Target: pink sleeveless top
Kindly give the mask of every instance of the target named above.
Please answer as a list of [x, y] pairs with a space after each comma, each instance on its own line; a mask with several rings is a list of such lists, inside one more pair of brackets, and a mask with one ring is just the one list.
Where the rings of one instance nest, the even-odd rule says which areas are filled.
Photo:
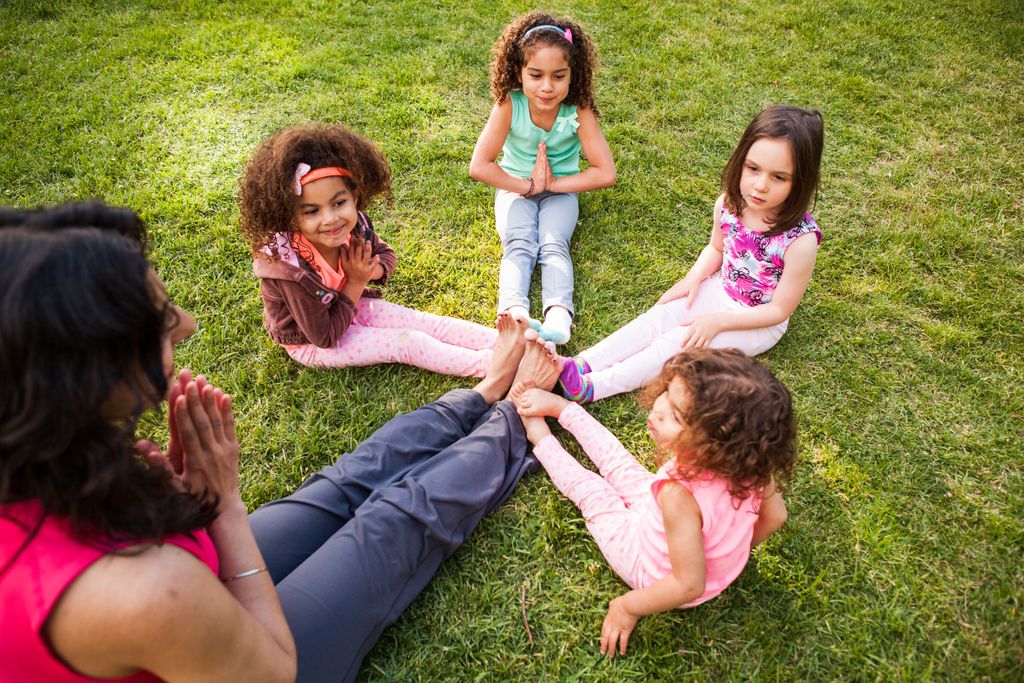
[[761, 498], [756, 493], [741, 501], [729, 493], [727, 480], [710, 476], [691, 481], [674, 479], [669, 474], [675, 467], [674, 457], [659, 469], [651, 486], [652, 495], [644, 518], [649, 522], [640, 535], [639, 547], [641, 564], [650, 576], [659, 578], [669, 575], [672, 570], [662, 514], [656, 500], [662, 487], [669, 481], [675, 481], [686, 487], [696, 500], [702, 515], [702, 534], [706, 563], [706, 584], [704, 594], [681, 607], [693, 607], [714, 598], [737, 578], [749, 559], [754, 525], [757, 521]]
[[810, 214], [806, 214], [803, 220], [796, 226], [780, 234], [769, 236], [764, 233], [748, 229], [737, 216], [723, 207], [720, 227], [723, 233], [723, 261], [721, 269], [721, 280], [726, 293], [736, 301], [751, 307], [769, 303], [780, 280], [785, 266], [785, 252], [793, 241], [807, 233], [814, 233], [819, 244], [822, 240], [822, 232]]
[[[136, 683], [160, 681], [147, 671], [116, 679], [96, 679], [74, 671], [52, 654], [43, 634], [43, 626], [57, 601], [74, 580], [94, 562], [105, 555], [138, 542], [116, 543], [101, 539], [88, 546], [73, 538], [66, 520], [48, 516], [39, 524], [42, 513], [37, 501], [0, 505], [0, 570], [6, 569], [0, 577], [0, 683], [34, 681], [65, 683], [106, 680]], [[204, 562], [215, 575], [219, 570], [219, 562], [212, 541], [204, 531], [196, 531], [194, 539], [184, 534], [165, 538], [164, 542], [183, 548]], [[38, 526], [35, 536], [25, 545], [27, 537]]]

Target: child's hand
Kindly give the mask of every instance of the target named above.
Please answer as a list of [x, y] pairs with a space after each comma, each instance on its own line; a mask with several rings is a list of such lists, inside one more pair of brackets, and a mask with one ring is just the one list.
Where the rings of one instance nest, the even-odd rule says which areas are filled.
[[688, 310], [691, 306], [701, 283], [696, 283], [687, 277], [678, 281], [657, 300], [656, 305], [662, 305], [679, 298], [686, 297], [685, 306]]
[[602, 655], [608, 654], [613, 659], [617, 650], [619, 655], [625, 655], [629, 637], [637, 622], [638, 618], [627, 610], [624, 602], [625, 596], [621, 596], [610, 601], [607, 615], [603, 623], [600, 641], [600, 651]]
[[538, 144], [538, 152], [534, 167], [531, 176], [534, 181], [534, 190], [532, 194], [538, 194], [544, 192], [550, 184], [553, 175], [546, 154], [546, 145], [543, 141]]
[[690, 349], [707, 347], [710, 343], [722, 330], [722, 318], [720, 314], [709, 314], [696, 317], [689, 321], [680, 323], [680, 326], [688, 328], [680, 343], [681, 350], [685, 351]]
[[372, 247], [371, 242], [352, 236], [347, 247], [343, 247], [341, 251], [341, 264], [347, 278], [352, 281], [360, 284], [364, 287], [371, 280], [375, 270], [379, 263], [379, 257], [372, 255]]

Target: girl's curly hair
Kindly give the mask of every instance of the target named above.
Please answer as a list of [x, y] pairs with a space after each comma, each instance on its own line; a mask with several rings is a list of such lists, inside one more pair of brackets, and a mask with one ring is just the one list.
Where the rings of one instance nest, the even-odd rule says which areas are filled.
[[678, 354], [666, 362], [659, 376], [646, 387], [641, 401], [650, 407], [677, 377], [684, 383], [688, 399], [685, 406], [676, 406], [687, 428], [672, 450], [691, 453], [684, 463], [680, 458], [671, 476], [690, 481], [708, 472], [728, 480], [730, 494], [745, 500], [752, 492], [763, 490], [774, 478], [777, 490], [783, 492], [792, 475], [796, 457], [796, 420], [790, 392], [765, 366], [735, 349], [697, 349]]
[[[511, 91], [522, 88], [521, 73], [529, 53], [538, 45], [559, 47], [564, 50], [571, 70], [568, 94], [564, 102], [569, 105], [591, 109], [595, 116], [599, 114], [594, 95], [593, 77], [598, 67], [596, 52], [591, 41], [578, 24], [569, 19], [542, 12], [532, 12], [516, 18], [506, 27], [492, 49], [491, 78], [491, 94], [498, 103], [503, 102]], [[551, 25], [571, 30], [573, 40], [571, 44], [552, 30], [535, 31], [524, 38], [524, 34], [532, 28], [540, 25]]]
[[249, 160], [239, 181], [240, 231], [255, 253], [270, 243], [275, 233], [289, 231], [293, 225], [296, 196], [294, 192], [295, 171], [298, 163], [306, 163], [313, 169], [330, 166], [337, 166], [348, 170], [354, 177], [343, 179], [353, 193], [357, 208], [362, 212], [377, 195], [391, 196], [391, 176], [388, 162], [374, 144], [342, 125], [309, 124], [282, 129], [261, 142]]

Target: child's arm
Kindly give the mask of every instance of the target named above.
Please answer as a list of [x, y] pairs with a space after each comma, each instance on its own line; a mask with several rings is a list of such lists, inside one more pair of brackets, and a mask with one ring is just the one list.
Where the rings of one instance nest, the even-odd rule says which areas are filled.
[[397, 258], [394, 249], [377, 235], [376, 232], [371, 232], [371, 254], [379, 260], [378, 264], [374, 267], [370, 275], [370, 282], [381, 285], [384, 285], [393, 273], [397, 263]]
[[580, 125], [577, 131], [583, 153], [590, 167], [577, 174], [553, 178], [546, 188], [552, 192], [581, 192], [613, 186], [618, 178], [609, 146], [600, 128], [597, 118], [591, 108], [577, 109], [577, 119]]
[[715, 336], [724, 331], [763, 328], [778, 324], [790, 317], [804, 295], [812, 274], [818, 249], [817, 236], [808, 232], [790, 244], [785, 253], [785, 268], [770, 303], [741, 310], [717, 313], [698, 316], [687, 324], [690, 333], [681, 340], [681, 349], [706, 347]]
[[682, 297], [687, 297], [687, 309], [691, 304], [701, 282], [720, 269], [723, 258], [724, 242], [720, 227], [725, 194], [719, 196], [714, 208], [712, 232], [709, 242], [704, 248], [685, 276], [677, 282], [658, 299], [657, 304], [664, 304]]
[[701, 596], [706, 586], [706, 563], [701, 529], [702, 517], [699, 506], [690, 492], [681, 484], [670, 482], [663, 486], [657, 501], [662, 510], [672, 569], [672, 573], [642, 589], [635, 589], [611, 601], [603, 624], [600, 642], [601, 653], [610, 655], [625, 654], [629, 637], [639, 617], [679, 607]]
[[341, 291], [355, 304], [357, 304], [380, 262], [380, 258], [373, 254], [373, 242], [354, 237], [349, 240], [348, 246], [341, 249], [341, 263], [346, 279]]
[[758, 514], [758, 518], [754, 526], [751, 546], [755, 546], [762, 542], [782, 527], [788, 519], [788, 514], [782, 495], [777, 490], [773, 479], [765, 489]]
[[264, 306], [271, 319], [283, 314], [291, 316], [308, 342], [322, 348], [329, 348], [342, 336], [351, 323], [357, 311], [355, 303], [345, 295], [336, 297], [330, 301], [324, 301], [323, 291], [317, 291], [309, 282], [279, 279], [264, 279], [261, 283], [261, 291], [264, 301]]
[[[512, 176], [499, 166], [496, 161], [511, 128], [512, 114], [511, 97], [506, 97], [503, 102], [495, 103], [486, 125], [475, 146], [470, 164], [469, 174], [473, 179], [506, 191], [524, 194], [530, 191], [532, 182], [528, 179]], [[534, 193], [542, 191], [545, 178], [536, 177], [533, 183]]]

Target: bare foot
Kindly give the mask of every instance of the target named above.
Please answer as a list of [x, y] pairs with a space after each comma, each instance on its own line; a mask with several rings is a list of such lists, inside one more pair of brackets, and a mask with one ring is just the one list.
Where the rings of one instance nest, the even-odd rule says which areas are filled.
[[533, 388], [534, 384], [532, 380], [528, 379], [514, 383], [506, 398], [511, 401], [518, 409], [521, 405], [521, 400], [524, 393], [528, 390]]
[[544, 345], [543, 341], [538, 339], [537, 333], [531, 329], [523, 333], [526, 341], [524, 354], [513, 382], [532, 380], [535, 386], [545, 390], [550, 390], [555, 385], [562, 368], [562, 364], [556, 354]]
[[500, 313], [496, 321], [497, 336], [486, 377], [473, 389], [483, 395], [490, 405], [501, 399], [509, 390], [525, 350], [526, 342], [523, 336], [523, 324], [506, 313]]
[[520, 394], [517, 401], [514, 401], [520, 415], [528, 417], [549, 417], [558, 418], [569, 403], [566, 399], [550, 392], [535, 388], [525, 388]]
[[540, 390], [534, 389], [533, 380], [528, 379], [514, 384], [508, 395], [508, 399], [512, 401], [517, 407], [519, 415], [524, 427], [528, 440], [534, 445], [547, 436], [552, 434], [545, 421], [544, 417], [527, 415], [522, 412], [521, 403], [525, 394]]

